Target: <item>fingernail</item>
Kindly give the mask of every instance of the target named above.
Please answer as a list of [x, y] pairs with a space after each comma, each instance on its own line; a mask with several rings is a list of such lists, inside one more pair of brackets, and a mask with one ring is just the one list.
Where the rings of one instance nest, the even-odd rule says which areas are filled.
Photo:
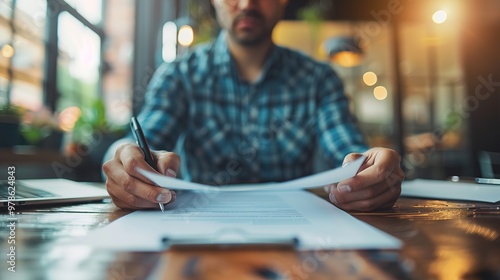
[[156, 198], [158, 203], [167, 203], [171, 201], [172, 197], [172, 195], [170, 191], [166, 191], [168, 192], [160, 193]]
[[352, 191], [350, 190], [352, 190], [350, 186], [346, 185], [340, 185], [342, 186], [338, 186], [337, 188], [340, 193], [347, 193]]
[[330, 185], [326, 185], [324, 188], [327, 193], [328, 193], [332, 190], [334, 189], [336, 184], [328, 184]]
[[329, 198], [332, 203], [337, 204], [337, 201], [333, 193], [330, 193]]
[[351, 162], [347, 162], [343, 163], [342, 167], [344, 167], [350, 163]]
[[174, 170], [170, 169], [167, 169], [166, 174], [164, 175], [174, 178], [176, 178], [177, 174]]

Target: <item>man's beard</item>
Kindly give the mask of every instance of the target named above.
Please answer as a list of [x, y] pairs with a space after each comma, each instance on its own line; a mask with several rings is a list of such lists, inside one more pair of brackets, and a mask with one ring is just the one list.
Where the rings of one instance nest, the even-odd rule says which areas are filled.
[[241, 45], [246, 46], [256, 46], [270, 38], [271, 36], [270, 32], [262, 32], [259, 34], [255, 36], [250, 37], [246, 36], [238, 36], [235, 31], [230, 31], [229, 34], [234, 41]]
[[[235, 18], [233, 22], [232, 27], [229, 31], [229, 35], [231, 36], [234, 41], [244, 46], [254, 46], [259, 44], [265, 41], [270, 38], [272, 33], [272, 29], [268, 30], [265, 26], [265, 19], [259, 12], [252, 10], [244, 11]], [[263, 29], [259, 30], [254, 34], [249, 35], [245, 34], [239, 35], [236, 27], [239, 21], [244, 18], [252, 18], [257, 21], [262, 25]]]

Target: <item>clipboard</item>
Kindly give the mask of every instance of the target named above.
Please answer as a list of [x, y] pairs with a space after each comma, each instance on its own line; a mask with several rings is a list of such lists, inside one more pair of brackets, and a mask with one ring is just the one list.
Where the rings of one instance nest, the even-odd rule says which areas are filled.
[[208, 236], [202, 237], [194, 235], [192, 236], [176, 237], [164, 236], [161, 241], [165, 250], [213, 249], [266, 249], [266, 248], [271, 249], [295, 250], [299, 245], [299, 239], [294, 236], [268, 236], [251, 234], [239, 229], [226, 229]]

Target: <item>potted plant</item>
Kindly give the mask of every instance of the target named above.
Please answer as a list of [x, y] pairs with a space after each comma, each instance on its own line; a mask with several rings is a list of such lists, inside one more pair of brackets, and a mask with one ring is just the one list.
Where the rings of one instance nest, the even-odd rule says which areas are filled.
[[22, 109], [15, 105], [5, 104], [0, 106], [0, 131], [2, 135], [0, 138], [0, 148], [10, 148], [21, 142], [20, 127], [22, 113]]
[[63, 133], [61, 129], [57, 114], [53, 113], [46, 107], [42, 107], [35, 111], [26, 111], [23, 115], [20, 131], [27, 145], [35, 146], [40, 149], [51, 150], [60, 150], [62, 142]]
[[[99, 170], [102, 163], [103, 157], [110, 145], [124, 136], [127, 130], [125, 126], [118, 126], [110, 124], [107, 120], [105, 104], [101, 99], [90, 102], [91, 106], [81, 108], [81, 114], [72, 131], [71, 143], [66, 147], [66, 154], [69, 156], [83, 157], [83, 161], [81, 166], [82, 172], [93, 170]], [[101, 174], [94, 172], [89, 172], [89, 174]], [[89, 180], [93, 181], [97, 178], [90, 178]]]

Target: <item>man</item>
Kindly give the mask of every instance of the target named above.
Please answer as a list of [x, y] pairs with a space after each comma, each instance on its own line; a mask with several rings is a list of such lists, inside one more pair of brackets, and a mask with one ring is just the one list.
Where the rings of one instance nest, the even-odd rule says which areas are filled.
[[[340, 80], [328, 64], [322, 64], [294, 51], [274, 45], [271, 36], [274, 27], [284, 13], [287, 0], [212, 0], [222, 32], [214, 43], [200, 48], [171, 64], [162, 65], [155, 74], [148, 89], [145, 106], [138, 117], [150, 145], [155, 149], [172, 151], [180, 134], [185, 134], [184, 147], [187, 170], [182, 176], [194, 181], [218, 185], [233, 183], [283, 181], [312, 174], [312, 153], [317, 146], [332, 167], [352, 161], [364, 151], [367, 158], [359, 173], [353, 178], [325, 187], [332, 203], [346, 210], [370, 210], [392, 206], [399, 196], [404, 175], [400, 167], [400, 156], [392, 150], [381, 148], [367, 149], [350, 115]], [[102, 165], [107, 178], [106, 186], [115, 204], [120, 207], [133, 209], [158, 207], [158, 203], [169, 203], [175, 200], [175, 193], [155, 185], [136, 171], [137, 167], [152, 171], [144, 160], [144, 156], [136, 145], [124, 144], [117, 149], [114, 158]], [[173, 177], [177, 176], [181, 159], [174, 153], [157, 150], [154, 154], [160, 173]]]

